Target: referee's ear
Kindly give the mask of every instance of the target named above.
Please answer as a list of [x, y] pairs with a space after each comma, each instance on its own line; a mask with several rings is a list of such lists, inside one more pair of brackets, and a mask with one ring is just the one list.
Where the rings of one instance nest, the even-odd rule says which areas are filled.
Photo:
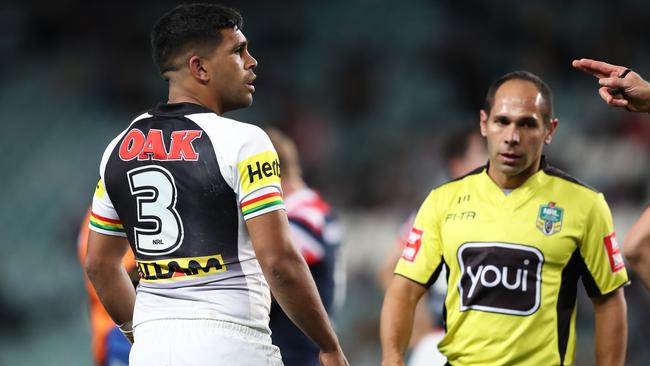
[[557, 127], [558, 127], [559, 121], [557, 118], [552, 118], [548, 124], [547, 125], [547, 132], [546, 136], [543, 143], [547, 145], [551, 143], [552, 139]]
[[481, 109], [480, 112], [480, 125], [481, 135], [484, 137], [488, 136], [487, 135], [487, 126], [488, 114], [484, 111], [486, 110]]

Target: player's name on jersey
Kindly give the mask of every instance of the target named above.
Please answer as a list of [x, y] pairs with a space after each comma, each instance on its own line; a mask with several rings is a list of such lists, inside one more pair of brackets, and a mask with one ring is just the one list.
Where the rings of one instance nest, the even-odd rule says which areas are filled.
[[124, 161], [129, 161], [134, 159], [143, 160], [197, 161], [200, 156], [192, 144], [194, 141], [202, 136], [202, 130], [190, 130], [172, 131], [170, 137], [169, 148], [166, 147], [163, 131], [158, 129], [150, 129], [146, 136], [141, 130], [134, 128], [125, 135], [120, 143], [119, 154], [120, 159]]
[[137, 261], [138, 270], [143, 281], [158, 281], [177, 280], [187, 278], [193, 278], [220, 273], [228, 271], [221, 255], [213, 255], [211, 256], [184, 258], [179, 258], [151, 261]]

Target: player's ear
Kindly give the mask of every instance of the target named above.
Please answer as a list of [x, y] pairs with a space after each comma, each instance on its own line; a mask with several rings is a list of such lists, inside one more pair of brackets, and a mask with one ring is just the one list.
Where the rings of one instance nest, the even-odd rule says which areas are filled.
[[481, 135], [484, 137], [488, 136], [487, 135], [487, 124], [488, 116], [485, 110], [481, 109], [480, 112], [480, 125]]
[[194, 55], [189, 58], [188, 65], [191, 75], [199, 81], [204, 84], [209, 81], [209, 77], [208, 72], [206, 68], [205, 61], [200, 56]]
[[557, 127], [560, 121], [556, 118], [552, 118], [548, 124], [547, 127], [546, 138], [545, 136], [544, 143], [547, 144], [547, 145], [551, 143], [554, 134]]

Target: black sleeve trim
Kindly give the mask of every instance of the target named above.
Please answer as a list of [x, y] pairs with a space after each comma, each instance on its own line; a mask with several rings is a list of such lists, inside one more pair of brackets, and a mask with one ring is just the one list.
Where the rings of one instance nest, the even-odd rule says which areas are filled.
[[426, 283], [423, 283], [396, 272], [393, 274], [407, 279], [424, 287], [427, 289], [429, 289], [437, 279], [442, 269], [443, 265], [445, 265], [444, 259], [434, 271]]

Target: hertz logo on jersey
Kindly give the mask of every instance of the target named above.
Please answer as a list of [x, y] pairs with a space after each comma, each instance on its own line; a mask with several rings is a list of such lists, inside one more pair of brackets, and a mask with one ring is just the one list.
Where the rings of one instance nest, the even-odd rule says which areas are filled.
[[470, 242], [460, 246], [457, 254], [461, 273], [461, 277], [458, 285], [461, 297], [461, 311], [474, 310], [515, 315], [530, 315], [537, 311], [540, 305], [541, 297], [541, 271], [544, 258], [541, 252], [536, 248], [519, 244], [484, 242]]
[[200, 277], [228, 271], [221, 255], [212, 255], [212, 256], [185, 258], [180, 258], [152, 261], [137, 261], [138, 270], [142, 281], [149, 282], [154, 282], [175, 280]]
[[240, 175], [240, 182], [242, 190], [242, 194], [248, 193], [260, 187], [268, 185], [280, 185], [280, 163], [277, 154], [273, 151], [268, 151], [253, 156], [240, 162], [238, 168]]

